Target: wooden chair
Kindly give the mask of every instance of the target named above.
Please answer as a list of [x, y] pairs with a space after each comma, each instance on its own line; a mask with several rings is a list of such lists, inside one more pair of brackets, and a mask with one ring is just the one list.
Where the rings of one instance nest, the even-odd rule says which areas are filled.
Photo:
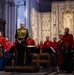
[[[37, 53], [36, 59], [33, 59], [32, 62], [37, 64], [35, 65], [38, 67], [40, 67], [40, 63], [46, 63], [48, 68], [50, 68], [50, 54], [48, 53], [39, 53], [38, 55]], [[44, 60], [40, 59], [42, 57], [46, 57], [48, 59], [42, 59]]]

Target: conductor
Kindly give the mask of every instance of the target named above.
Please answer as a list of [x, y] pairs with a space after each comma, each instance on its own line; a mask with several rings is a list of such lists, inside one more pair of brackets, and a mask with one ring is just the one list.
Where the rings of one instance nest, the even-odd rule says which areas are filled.
[[16, 31], [16, 36], [15, 36], [17, 44], [16, 47], [16, 49], [17, 53], [16, 51], [17, 55], [17, 63], [19, 66], [23, 66], [24, 64], [25, 58], [24, 60], [25, 54], [25, 44], [26, 46], [25, 42], [28, 36], [28, 29], [24, 28], [25, 26], [24, 22], [21, 22], [20, 25], [20, 29], [19, 27]]

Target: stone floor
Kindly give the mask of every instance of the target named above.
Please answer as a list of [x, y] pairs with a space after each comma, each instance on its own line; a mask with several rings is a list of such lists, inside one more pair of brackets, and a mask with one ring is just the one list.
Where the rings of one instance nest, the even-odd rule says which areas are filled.
[[23, 73], [11, 72], [6, 72], [0, 71], [0, 75], [74, 75], [74, 74], [65, 74], [67, 73], [56, 74], [56, 72], [55, 72], [48, 74], [46, 72], [36, 73]]

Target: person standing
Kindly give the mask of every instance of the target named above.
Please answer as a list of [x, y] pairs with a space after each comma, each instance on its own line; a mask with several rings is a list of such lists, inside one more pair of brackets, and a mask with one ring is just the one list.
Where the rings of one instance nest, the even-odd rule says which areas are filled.
[[64, 67], [65, 65], [64, 69], [65, 69], [67, 73], [71, 73], [72, 71], [72, 66], [73, 68], [72, 61], [72, 47], [73, 39], [73, 35], [71, 34], [69, 34], [69, 28], [66, 27], [64, 31], [64, 35], [62, 37], [60, 43], [61, 41], [64, 45], [65, 47], [64, 53], [65, 51], [65, 59], [64, 64], [65, 62]]
[[[73, 67], [74, 65], [74, 36], [73, 38], [72, 49], [72, 61]], [[74, 67], [72, 69], [73, 69], [74, 72]]]
[[[16, 57], [17, 57], [17, 63], [20, 66], [24, 65], [25, 59], [24, 57], [25, 57], [25, 46], [26, 46], [26, 40], [28, 36], [28, 29], [27, 28], [24, 28], [25, 26], [24, 22], [22, 22], [20, 23], [20, 28], [19, 28], [16, 30], [16, 35], [15, 38], [16, 38], [16, 41], [17, 43], [15, 48], [18, 51], [14, 53], [17, 53], [17, 56]], [[16, 54], [15, 54], [16, 55]]]

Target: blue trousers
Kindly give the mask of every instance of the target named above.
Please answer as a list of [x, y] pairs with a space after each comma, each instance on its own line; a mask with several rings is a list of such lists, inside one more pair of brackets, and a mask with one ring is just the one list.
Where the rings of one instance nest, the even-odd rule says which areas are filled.
[[12, 54], [8, 52], [6, 52], [5, 55], [5, 66], [11, 66], [12, 64]]
[[4, 69], [5, 63], [5, 59], [4, 48], [2, 48], [2, 51], [3, 55], [4, 56], [0, 57], [0, 71]]

